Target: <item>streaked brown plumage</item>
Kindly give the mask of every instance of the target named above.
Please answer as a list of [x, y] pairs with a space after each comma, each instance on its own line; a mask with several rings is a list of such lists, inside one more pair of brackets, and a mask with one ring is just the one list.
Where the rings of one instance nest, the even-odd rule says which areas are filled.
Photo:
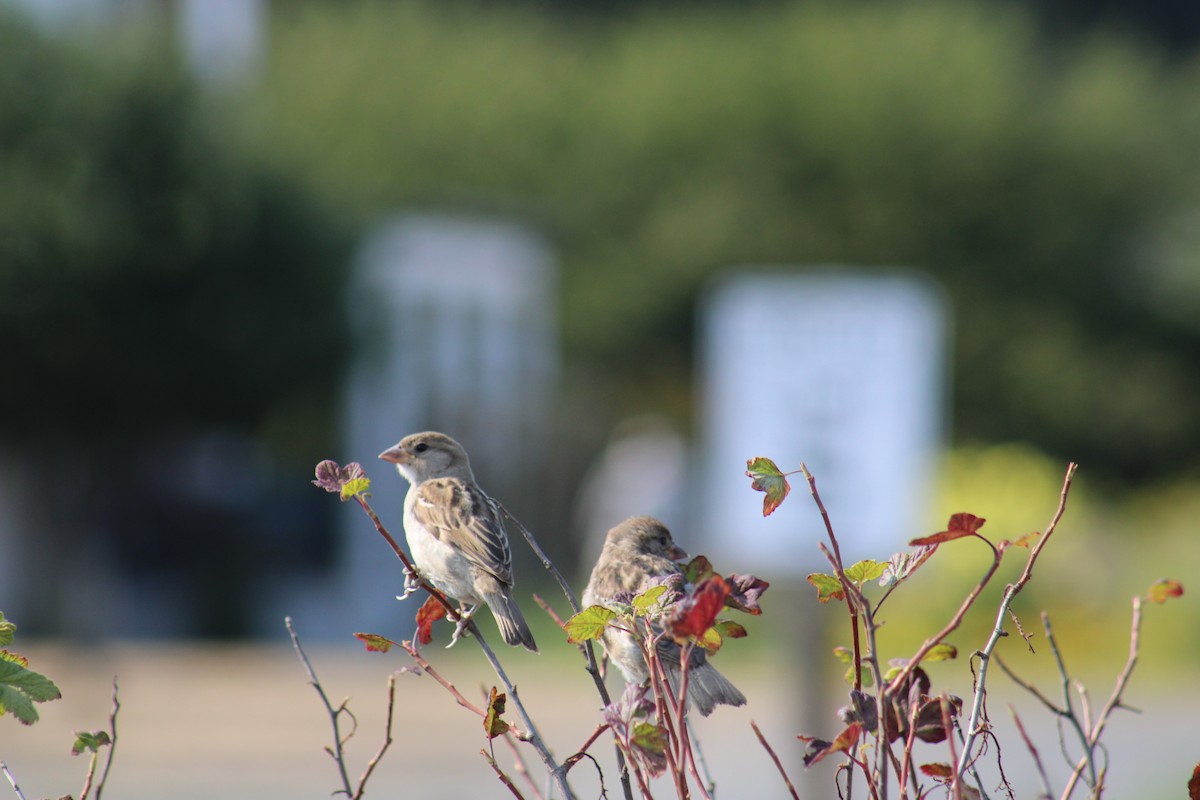
[[472, 607], [486, 602], [506, 643], [537, 651], [533, 636], [513, 595], [513, 578], [509, 543], [497, 505], [476, 483], [465, 449], [451, 437], [434, 431], [409, 435], [378, 457], [395, 464], [399, 472], [411, 483], [404, 505], [404, 528], [412, 559], [424, 577], [446, 595]]
[[[668, 529], [657, 519], [644, 516], [629, 518], [609, 531], [597, 563], [593, 570], [582, 600], [584, 606], [606, 605], [623, 592], [636, 595], [650, 588], [656, 578], [680, 574], [681, 570], [676, 561], [688, 557], [674, 542]], [[709, 663], [705, 651], [699, 647], [692, 649], [688, 662], [688, 700], [706, 717], [718, 704], [741, 706], [747, 701], [744, 695]], [[640, 683], [649, 679], [649, 668], [632, 634], [609, 627], [600, 640], [607, 654], [629, 682]], [[661, 639], [658, 648], [659, 657], [667, 667], [667, 676], [674, 691], [679, 691], [681, 647], [668, 639]]]

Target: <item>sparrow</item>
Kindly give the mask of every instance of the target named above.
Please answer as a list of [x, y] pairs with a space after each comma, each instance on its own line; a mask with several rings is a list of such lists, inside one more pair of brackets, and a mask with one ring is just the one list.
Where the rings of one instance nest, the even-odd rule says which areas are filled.
[[[582, 599], [583, 607], [611, 605], [619, 594], [637, 595], [658, 583], [656, 579], [683, 574], [677, 561], [687, 558], [687, 554], [675, 544], [669, 531], [659, 520], [647, 516], [631, 517], [608, 531], [599, 559], [593, 570]], [[708, 716], [718, 704], [745, 705], [746, 697], [710, 664], [702, 647], [691, 649], [688, 664], [688, 699], [704, 716]], [[628, 683], [641, 683], [649, 679], [649, 669], [638, 643], [630, 632], [608, 627], [600, 640], [605, 652], [621, 671]], [[669, 638], [662, 637], [657, 648], [673, 691], [678, 692], [681, 676], [680, 663], [682, 648]]]
[[477, 485], [465, 449], [451, 437], [436, 431], [411, 434], [378, 456], [392, 464], [411, 485], [405, 499], [403, 523], [410, 554], [421, 575], [442, 593], [458, 601], [463, 608], [452, 645], [480, 604], [488, 604], [503, 638], [508, 645], [521, 645], [536, 653], [537, 647], [527, 623], [514, 598], [510, 547], [498, 504]]

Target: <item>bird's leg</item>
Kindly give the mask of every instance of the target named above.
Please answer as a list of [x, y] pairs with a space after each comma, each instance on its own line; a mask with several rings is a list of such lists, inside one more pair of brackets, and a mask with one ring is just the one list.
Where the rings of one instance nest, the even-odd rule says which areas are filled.
[[454, 645], [466, 631], [466, 627], [470, 622], [474, 614], [478, 608], [478, 604], [467, 607], [462, 605], [458, 611], [459, 618], [450, 642], [447, 646], [447, 650]]

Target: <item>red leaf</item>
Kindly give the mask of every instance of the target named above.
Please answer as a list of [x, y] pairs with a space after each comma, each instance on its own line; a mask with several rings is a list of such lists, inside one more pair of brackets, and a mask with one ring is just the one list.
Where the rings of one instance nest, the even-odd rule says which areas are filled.
[[810, 737], [798, 736], [799, 740], [806, 741], [809, 745], [803, 760], [806, 767], [810, 767], [834, 752], [843, 752], [848, 753], [861, 737], [862, 726], [856, 722], [849, 725], [832, 743]]
[[943, 763], [932, 763], [919, 766], [922, 773], [939, 781], [948, 780], [954, 775], [954, 770], [949, 764]]
[[725, 602], [726, 606], [754, 615], [761, 615], [762, 610], [759, 604], [761, 596], [769, 587], [769, 583], [752, 575], [742, 575], [735, 573], [726, 578], [730, 588], [730, 593]]
[[982, 527], [986, 520], [969, 513], [958, 513], [951, 516], [946, 530], [934, 534], [930, 536], [914, 539], [910, 542], [910, 546], [924, 546], [938, 544], [973, 535]]
[[730, 592], [730, 585], [721, 576], [713, 575], [703, 581], [687, 596], [677, 604], [668, 622], [672, 637], [679, 641], [685, 641], [703, 634], [712, 627]]
[[1200, 800], [1200, 763], [1198, 763], [1194, 769], [1191, 778], [1188, 783], [1189, 800]]
[[432, 640], [432, 626], [434, 622], [445, 617], [447, 613], [445, 606], [434, 597], [429, 596], [416, 614], [418, 642], [422, 645], [428, 645]]

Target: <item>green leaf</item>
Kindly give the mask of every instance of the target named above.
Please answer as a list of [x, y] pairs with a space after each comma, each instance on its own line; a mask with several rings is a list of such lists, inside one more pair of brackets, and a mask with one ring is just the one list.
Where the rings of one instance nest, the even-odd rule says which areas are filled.
[[359, 632], [352, 634], [358, 639], [364, 643], [368, 652], [374, 652], [387, 653], [397, 643], [388, 638], [377, 634]]
[[649, 589], [633, 598], [632, 605], [635, 610], [639, 615], [643, 615], [654, 608], [668, 588], [665, 584], [660, 584]]
[[1163, 604], [1170, 598], [1182, 596], [1184, 591], [1181, 583], [1172, 579], [1161, 579], [1151, 586], [1148, 593], [1148, 598], [1152, 601], [1158, 604]]
[[85, 732], [75, 731], [76, 739], [72, 748], [72, 755], [78, 755], [86, 750], [94, 753], [98, 751], [100, 747], [111, 745], [111, 739], [106, 731]]
[[696, 555], [683, 569], [683, 574], [686, 583], [695, 585], [710, 577], [714, 574], [714, 570], [708, 558], [702, 555]]
[[763, 504], [763, 516], [769, 516], [783, 501], [791, 490], [785, 475], [771, 459], [760, 456], [747, 461], [746, 475], [752, 478], [752, 489], [766, 493]]
[[[864, 687], [869, 687], [873, 685], [873, 678], [871, 673], [865, 664], [860, 665], [860, 685]], [[852, 663], [846, 671], [844, 675], [844, 680], [848, 685], [855, 686], [854, 675], [854, 667]]]
[[6, 620], [3, 613], [0, 611], [0, 647], [5, 647], [13, 642], [16, 625], [10, 621]]
[[826, 603], [832, 600], [843, 600], [844, 596], [842, 585], [837, 576], [823, 573], [814, 573], [807, 576], [807, 581], [818, 590], [818, 598], [821, 603]]
[[696, 637], [696, 643], [705, 649], [710, 654], [718, 651], [721, 647], [723, 643], [723, 638], [716, 626], [714, 625], [703, 632]]
[[745, 628], [741, 624], [731, 620], [720, 620], [714, 626], [722, 638], [745, 638], [748, 634]]
[[644, 721], [636, 724], [633, 729], [632, 741], [635, 746], [651, 753], [661, 754], [665, 752], [667, 739], [664, 729], [653, 723]]
[[489, 694], [488, 709], [484, 721], [485, 734], [489, 740], [506, 733], [509, 729], [509, 724], [500, 718], [506, 707], [506, 694], [498, 691], [497, 687], [492, 687]]
[[4, 651], [0, 660], [0, 715], [6, 712], [14, 715], [22, 724], [31, 725], [37, 721], [39, 716], [33, 704], [57, 699], [61, 697], [61, 693], [56, 685], [48, 678], [28, 668], [26, 660], [21, 656]]
[[362, 477], [349, 480], [341, 487], [340, 494], [340, 500], [345, 501], [359, 495], [366, 494], [370, 486], [370, 478]]
[[833, 649], [833, 653], [842, 663], [849, 664], [853, 663], [853, 651], [843, 646], [838, 646]]
[[565, 629], [568, 634], [568, 643], [578, 644], [599, 638], [603, 633], [608, 624], [619, 616], [615, 611], [599, 605], [593, 605], [568, 619], [565, 624]]
[[846, 577], [858, 586], [863, 586], [866, 582], [878, 580], [889, 564], [867, 559], [858, 562], [845, 569]]
[[925, 655], [923, 661], [936, 661], [951, 660], [957, 658], [957, 648], [953, 645], [944, 642], [936, 645]]

